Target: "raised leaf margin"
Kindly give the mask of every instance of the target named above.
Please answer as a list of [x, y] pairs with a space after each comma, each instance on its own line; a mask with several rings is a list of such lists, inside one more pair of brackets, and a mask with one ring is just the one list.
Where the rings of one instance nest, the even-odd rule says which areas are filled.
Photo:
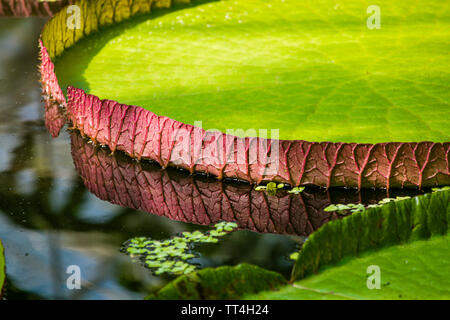
[[356, 256], [360, 253], [396, 244], [405, 243], [412, 240], [427, 239], [433, 236], [444, 235], [448, 232], [450, 221], [450, 191], [444, 190], [404, 200], [391, 202], [384, 205], [353, 214], [341, 220], [332, 221], [324, 225], [307, 240], [301, 250], [292, 272], [291, 281], [295, 281], [317, 272], [323, 267], [337, 263], [345, 257]]
[[0, 300], [1, 300], [6, 279], [6, 267], [4, 254], [4, 250], [1, 240], [0, 242]]

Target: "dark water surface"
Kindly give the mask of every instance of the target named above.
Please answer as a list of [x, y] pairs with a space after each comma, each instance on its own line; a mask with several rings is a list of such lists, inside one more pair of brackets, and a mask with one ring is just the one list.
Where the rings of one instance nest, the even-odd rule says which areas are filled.
[[[43, 118], [43, 105], [40, 101], [39, 77], [37, 71], [38, 59], [37, 40], [45, 19], [34, 18], [26, 19], [0, 18], [0, 238], [4, 244], [7, 267], [7, 284], [5, 298], [82, 299], [141, 299], [150, 292], [164, 285], [171, 277], [156, 277], [119, 251], [121, 244], [130, 238], [140, 236], [164, 239], [173, 236], [179, 232], [206, 228], [118, 206], [99, 199], [85, 188], [82, 180], [75, 170], [71, 152], [70, 136], [64, 130], [59, 138], [53, 140], [45, 129]], [[219, 245], [206, 245], [198, 249], [203, 254], [199, 262], [204, 266], [233, 265], [243, 262], [253, 263], [288, 274], [291, 266], [285, 256], [295, 249], [296, 241], [290, 236], [263, 234], [247, 231], [239, 231], [229, 236]], [[68, 265], [77, 265], [81, 268], [82, 290], [70, 290], [66, 288], [67, 270]]]
[[[251, 263], [289, 275], [292, 265], [287, 257], [305, 237], [327, 221], [338, 218], [335, 214], [322, 212], [329, 203], [374, 202], [386, 196], [383, 192], [370, 192], [309, 190], [300, 195], [293, 195], [282, 192], [273, 198], [244, 184], [222, 183], [209, 179], [192, 177], [175, 170], [163, 171], [149, 164], [139, 164], [120, 155], [112, 157], [107, 150], [97, 148], [87, 143], [76, 134], [63, 131], [59, 138], [53, 140], [45, 129], [37, 69], [38, 59], [37, 40], [45, 19], [14, 19], [2, 18], [0, 24], [0, 237], [5, 249], [7, 272], [6, 299], [25, 298], [60, 299], [141, 299], [170, 280], [170, 276], [157, 277], [119, 251], [123, 242], [137, 236], [165, 239], [184, 231], [207, 230], [209, 225], [221, 220], [236, 221], [241, 230], [234, 232], [217, 245], [205, 245], [197, 249], [202, 255], [197, 261], [202, 267]], [[71, 264], [81, 267], [82, 290], [69, 290], [66, 285], [67, 269]]]

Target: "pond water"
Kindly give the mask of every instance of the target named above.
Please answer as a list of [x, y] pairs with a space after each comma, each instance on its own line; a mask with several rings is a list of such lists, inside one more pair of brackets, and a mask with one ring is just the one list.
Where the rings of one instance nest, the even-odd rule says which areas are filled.
[[[203, 267], [237, 264], [247, 262], [280, 272], [288, 278], [293, 263], [287, 258], [309, 234], [328, 221], [339, 218], [336, 214], [327, 213], [322, 210], [331, 203], [373, 203], [387, 196], [383, 191], [358, 193], [352, 190], [307, 190], [297, 196], [282, 191], [275, 196], [268, 196], [248, 185], [228, 182], [223, 183], [204, 177], [193, 177], [176, 170], [163, 171], [151, 164], [139, 164], [121, 155], [111, 156], [107, 150], [94, 147], [76, 134], [64, 130], [58, 139], [52, 139], [45, 128], [37, 69], [38, 59], [37, 40], [45, 20], [37, 18], [25, 19], [2, 18], [0, 24], [0, 236], [5, 248], [7, 270], [6, 299], [24, 298], [57, 299], [141, 299], [171, 280], [173, 276], [153, 276], [150, 271], [120, 252], [121, 245], [128, 239], [139, 236], [165, 240], [183, 231], [210, 230], [208, 226], [222, 220], [235, 221], [240, 228], [216, 244], [203, 245], [196, 248], [201, 255], [193, 261]], [[67, 268], [72, 265], [80, 266], [82, 281], [82, 290], [69, 290], [66, 285]], [[405, 195], [406, 191], [389, 195]]]

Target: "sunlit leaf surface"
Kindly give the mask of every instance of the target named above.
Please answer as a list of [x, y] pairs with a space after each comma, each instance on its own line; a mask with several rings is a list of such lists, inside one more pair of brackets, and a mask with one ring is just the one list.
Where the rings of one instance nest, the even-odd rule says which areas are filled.
[[380, 11], [380, 29], [368, 29], [367, 22], [372, 13], [366, 13], [371, 1], [353, 1], [237, 0], [212, 2], [194, 1], [197, 6], [180, 6], [144, 17], [136, 18], [96, 33], [67, 52], [56, 62], [56, 71], [63, 87], [72, 84], [98, 96], [144, 107], [156, 113], [190, 124], [200, 121], [205, 129], [243, 129], [242, 135], [260, 134], [259, 129], [280, 129], [280, 139], [301, 139], [313, 141], [353, 142], [424, 141], [444, 142], [449, 140], [450, 119], [448, 115], [450, 92], [448, 88], [449, 78], [450, 16], [447, 1], [377, 1]]

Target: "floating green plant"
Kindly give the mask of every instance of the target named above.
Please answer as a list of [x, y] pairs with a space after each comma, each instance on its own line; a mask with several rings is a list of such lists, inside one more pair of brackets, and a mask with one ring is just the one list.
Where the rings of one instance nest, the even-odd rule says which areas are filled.
[[439, 188], [440, 187], [432, 188], [432, 192], [439, 192], [446, 191], [450, 191], [450, 186], [446, 186]]
[[268, 194], [273, 196], [276, 195], [277, 190], [280, 189], [284, 188], [284, 184], [278, 184], [274, 182], [270, 182], [265, 186], [259, 186], [255, 187], [255, 190], [258, 191], [266, 191]]
[[288, 193], [299, 194], [306, 188], [304, 187], [294, 187], [294, 188], [288, 191]]
[[217, 243], [219, 238], [228, 234], [237, 228], [237, 224], [233, 222], [221, 222], [214, 225], [215, 229], [208, 231], [204, 233], [200, 231], [188, 232], [184, 232], [179, 235], [167, 240], [154, 240], [150, 238], [142, 237], [132, 238], [123, 244], [121, 251], [129, 255], [133, 258], [136, 257], [140, 259], [144, 266], [152, 270], [155, 275], [160, 275], [165, 273], [177, 275], [186, 274], [190, 273], [196, 270], [197, 266], [188, 261], [198, 256], [194, 249], [194, 244], [209, 243]]
[[289, 259], [295, 261], [297, 261], [299, 254], [299, 252], [297, 251], [295, 252], [294, 252], [289, 255]]
[[349, 213], [357, 213], [362, 212], [369, 208], [373, 208], [382, 206], [388, 203], [396, 201], [400, 201], [408, 199], [411, 197], [407, 196], [401, 197], [402, 196], [398, 196], [395, 198], [385, 198], [381, 200], [376, 204], [365, 205], [361, 204], [352, 204], [354, 203], [346, 204], [334, 204], [327, 206], [324, 210], [324, 211], [331, 212], [335, 211], [339, 214], [345, 215]]
[[[280, 189], [284, 189], [288, 186], [286, 184], [280, 183], [278, 184], [274, 182], [270, 182], [265, 186], [259, 186], [255, 187], [256, 192], [257, 191], [265, 191], [270, 195], [274, 196], [277, 192]], [[288, 193], [298, 194], [302, 192], [305, 188], [306, 187], [295, 187], [289, 190], [288, 189]]]

